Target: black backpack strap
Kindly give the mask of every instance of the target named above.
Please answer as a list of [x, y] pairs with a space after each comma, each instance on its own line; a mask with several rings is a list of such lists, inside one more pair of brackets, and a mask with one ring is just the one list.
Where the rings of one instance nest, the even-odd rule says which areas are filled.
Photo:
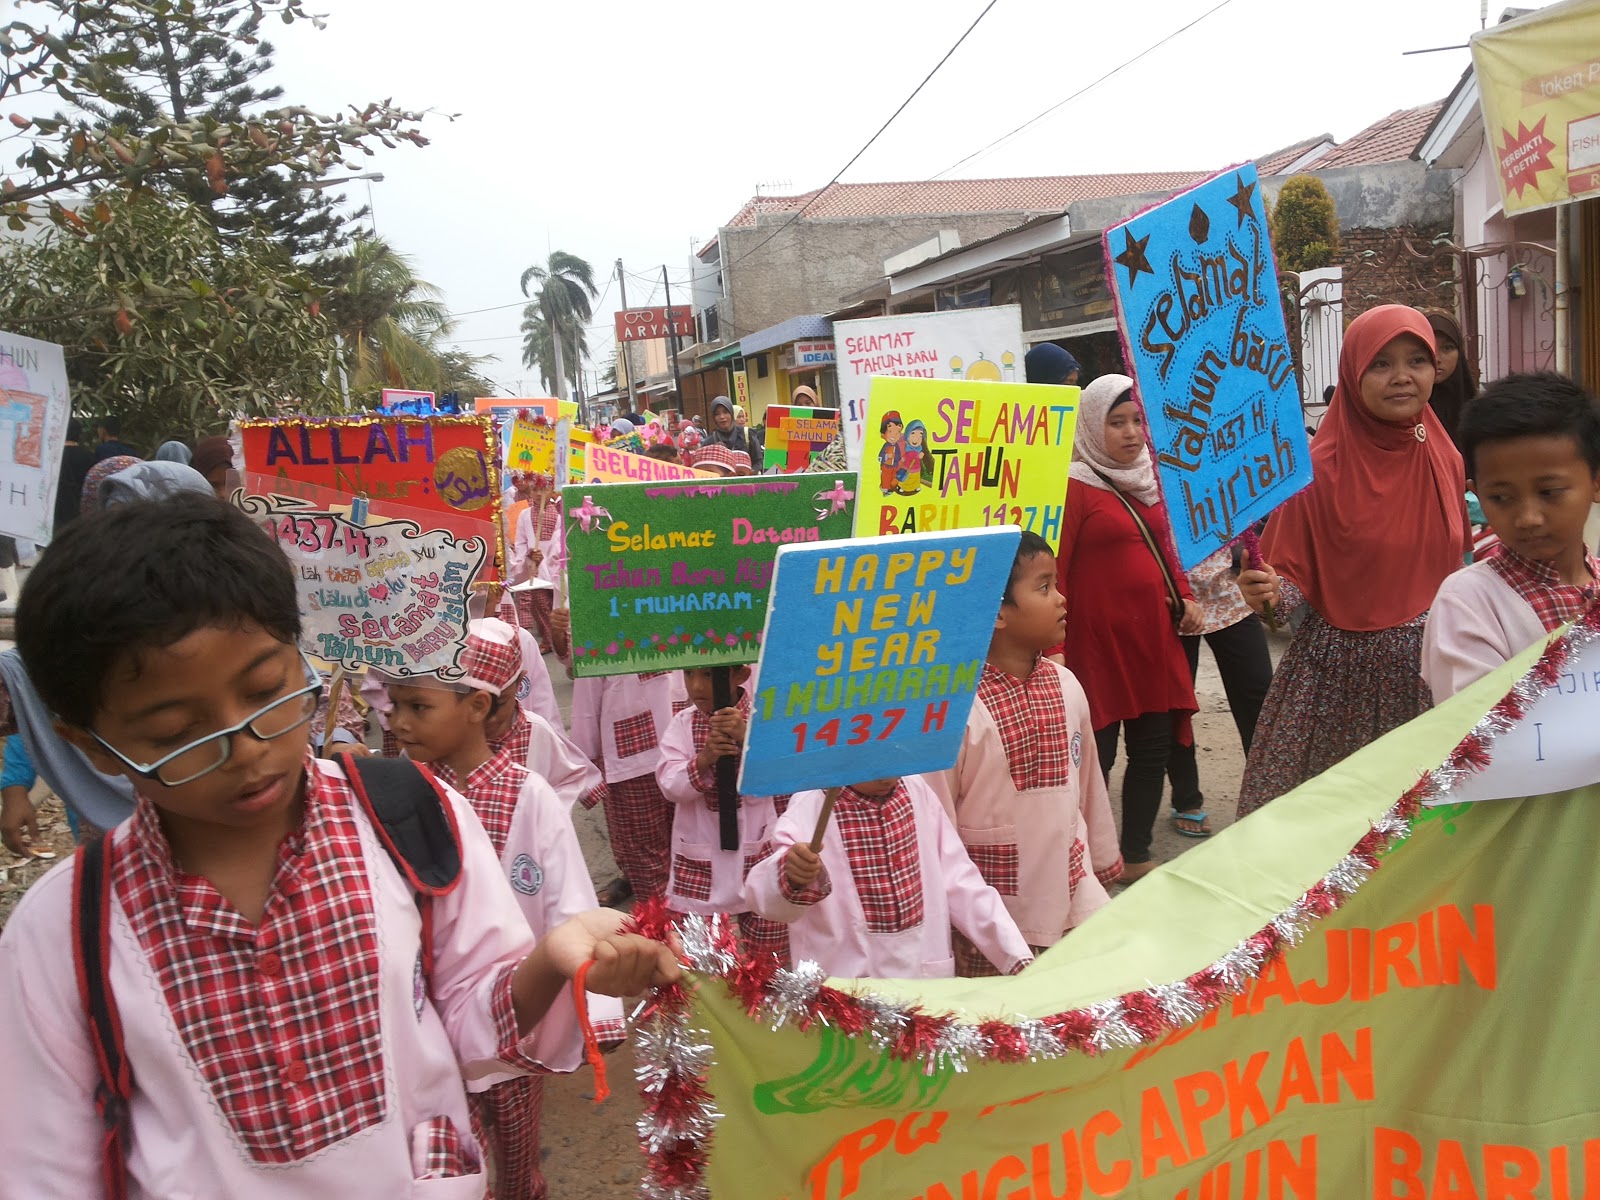
[[388, 854], [415, 891], [421, 920], [422, 977], [430, 995], [433, 963], [433, 897], [450, 893], [459, 881], [461, 869], [460, 837], [452, 808], [433, 774], [425, 767], [403, 758], [358, 757], [345, 751], [337, 758]]
[[73, 955], [80, 1000], [87, 1019], [92, 1048], [100, 1076], [95, 1092], [95, 1106], [103, 1124], [101, 1175], [106, 1200], [124, 1200], [127, 1194], [126, 1170], [128, 1106], [132, 1091], [132, 1076], [125, 1055], [124, 1037], [110, 982], [109, 969], [110, 908], [112, 891], [112, 834], [108, 832], [78, 848], [73, 888]]

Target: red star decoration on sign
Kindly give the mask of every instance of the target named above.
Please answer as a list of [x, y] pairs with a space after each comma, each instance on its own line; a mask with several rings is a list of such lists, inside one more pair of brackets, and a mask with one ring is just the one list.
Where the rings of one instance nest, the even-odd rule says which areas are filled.
[[1515, 135], [1508, 129], [1502, 130], [1505, 141], [1498, 151], [1499, 167], [1506, 192], [1514, 190], [1520, 200], [1525, 189], [1538, 187], [1537, 175], [1540, 171], [1553, 168], [1549, 153], [1556, 147], [1544, 134], [1546, 118], [1542, 116], [1531, 130], [1520, 120]]

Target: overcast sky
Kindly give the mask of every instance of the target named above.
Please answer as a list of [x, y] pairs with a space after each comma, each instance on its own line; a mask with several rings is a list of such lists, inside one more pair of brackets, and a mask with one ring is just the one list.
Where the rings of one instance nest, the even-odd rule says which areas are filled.
[[[279, 81], [291, 100], [323, 109], [378, 99], [460, 115], [428, 117], [429, 148], [382, 151], [367, 166], [386, 177], [371, 187], [377, 230], [415, 261], [457, 314], [518, 302], [520, 272], [555, 247], [587, 258], [602, 281], [620, 256], [630, 272], [685, 278], [692, 243], [707, 239], [755, 192], [801, 192], [824, 184], [853, 155], [982, 11], [986, 0], [816, 0], [807, 3], [463, 0], [313, 0], [328, 28], [275, 27]], [[1211, 15], [1014, 138], [962, 164], [950, 178], [1219, 168], [1325, 131], [1341, 140], [1395, 109], [1443, 98], [1470, 62], [1466, 49], [1404, 57], [1402, 51], [1460, 44], [1479, 26], [1480, 0], [1225, 0]], [[1218, 0], [999, 0], [918, 97], [843, 178], [847, 183], [934, 177], [1207, 12]], [[509, 391], [537, 395], [536, 373], [521, 367], [518, 306], [461, 317], [458, 339], [466, 349], [497, 356], [488, 373]], [[596, 366], [610, 356], [609, 313], [619, 306], [615, 283], [595, 310], [607, 323], [589, 334]], [[629, 303], [663, 302], [648, 282], [628, 279]]]

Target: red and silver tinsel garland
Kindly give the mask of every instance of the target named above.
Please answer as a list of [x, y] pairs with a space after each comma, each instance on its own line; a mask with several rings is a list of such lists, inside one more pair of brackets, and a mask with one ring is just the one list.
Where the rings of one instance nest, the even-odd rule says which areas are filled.
[[[1208, 967], [1182, 980], [1124, 994], [1091, 1006], [1037, 1018], [1000, 1018], [977, 1021], [927, 1011], [868, 990], [846, 992], [825, 985], [826, 973], [809, 960], [788, 968], [741, 958], [730, 923], [721, 917], [689, 916], [672, 925], [687, 966], [702, 975], [720, 978], [749, 1014], [777, 1029], [791, 1023], [802, 1031], [823, 1023], [851, 1035], [865, 1034], [882, 1053], [924, 1063], [929, 1073], [946, 1067], [961, 1072], [974, 1062], [1000, 1063], [1049, 1060], [1073, 1053], [1096, 1054], [1148, 1044], [1196, 1021], [1239, 994], [1288, 947], [1298, 944], [1317, 921], [1341, 907], [1373, 874], [1385, 852], [1407, 836], [1423, 802], [1444, 800], [1464, 779], [1488, 766], [1493, 741], [1524, 718], [1533, 702], [1558, 680], [1571, 656], [1600, 636], [1600, 603], [1596, 603], [1550, 644], [1535, 666], [1467, 734], [1440, 767], [1426, 774], [1385, 813], [1343, 858], [1289, 908]], [[702, 1200], [709, 1195], [703, 1178], [719, 1113], [705, 1082], [712, 1052], [708, 1034], [689, 1025], [687, 991], [682, 983], [657, 991], [645, 1008], [634, 1037], [645, 1110], [637, 1125], [649, 1164], [641, 1194], [653, 1200]], [[635, 911], [638, 931], [665, 940], [669, 924], [664, 906], [656, 902]]]

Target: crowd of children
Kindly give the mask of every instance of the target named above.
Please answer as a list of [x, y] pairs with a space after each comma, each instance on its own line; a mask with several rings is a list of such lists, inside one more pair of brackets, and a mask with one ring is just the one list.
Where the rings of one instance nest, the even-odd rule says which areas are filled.
[[[1105, 375], [1086, 392], [1063, 552], [1024, 532], [1001, 600], [957, 761], [948, 771], [775, 796], [738, 795], [731, 843], [728, 811], [759, 668], [735, 668], [725, 697], [708, 669], [575, 679], [570, 722], [563, 719], [543, 653], [569, 654], [560, 501], [544, 479], [516, 475], [507, 512], [510, 589], [494, 612], [470, 621], [459, 682], [368, 675], [357, 691], [374, 724], [346, 705], [329, 715], [322, 680], [300, 653], [294, 580], [274, 541], [234, 507], [193, 491], [130, 502], [72, 523], [43, 556], [21, 600], [1, 731], [14, 728], [0, 782], [6, 846], [20, 851], [32, 835], [30, 746], [74, 792], [72, 771], [124, 789], [133, 814], [28, 892], [0, 939], [0, 1056], [30, 1087], [0, 1091], [3, 1195], [260, 1195], [270, 1177], [297, 1194], [405, 1194], [420, 1181], [453, 1180], [508, 1200], [543, 1196], [538, 1130], [543, 1074], [580, 1066], [584, 1009], [602, 1046], [622, 1038], [622, 997], [677, 975], [667, 948], [622, 931], [624, 901], [660, 898], [670, 913], [729, 915], [746, 952], [850, 977], [975, 977], [1018, 973], [1109, 902], [1109, 889], [1153, 870], [1150, 831], [1172, 763], [1177, 823], [1209, 835], [1192, 766], [1193, 638], [1245, 626], [1254, 662], [1261, 628], [1237, 607], [1312, 608], [1260, 716], [1239, 724], [1251, 761], [1242, 809], [1265, 801], [1375, 735], [1374, 728], [1304, 731], [1297, 722], [1352, 673], [1315, 670], [1332, 653], [1382, 667], [1360, 686], [1395, 693], [1389, 724], [1459, 690], [1584, 610], [1598, 579], [1583, 528], [1600, 494], [1600, 411], [1583, 388], [1558, 375], [1511, 376], [1462, 401], [1447, 434], [1425, 407], [1437, 357], [1434, 328], [1416, 311], [1388, 305], [1351, 324], [1337, 391], [1317, 443], [1317, 482], [1269, 527], [1266, 566], [1216, 563], [1210, 623], [1159, 536], [1164, 518], [1131, 380]], [[618, 877], [597, 895], [571, 819], [573, 805], [602, 806]], [[693, 457], [711, 470], [748, 471], [754, 440], [719, 407], [721, 422]], [[1469, 486], [1499, 541], [1491, 555], [1460, 570]], [[1120, 733], [1129, 760], [1120, 832], [1107, 789]], [[649, 435], [653, 455], [678, 458], [677, 444]]]

